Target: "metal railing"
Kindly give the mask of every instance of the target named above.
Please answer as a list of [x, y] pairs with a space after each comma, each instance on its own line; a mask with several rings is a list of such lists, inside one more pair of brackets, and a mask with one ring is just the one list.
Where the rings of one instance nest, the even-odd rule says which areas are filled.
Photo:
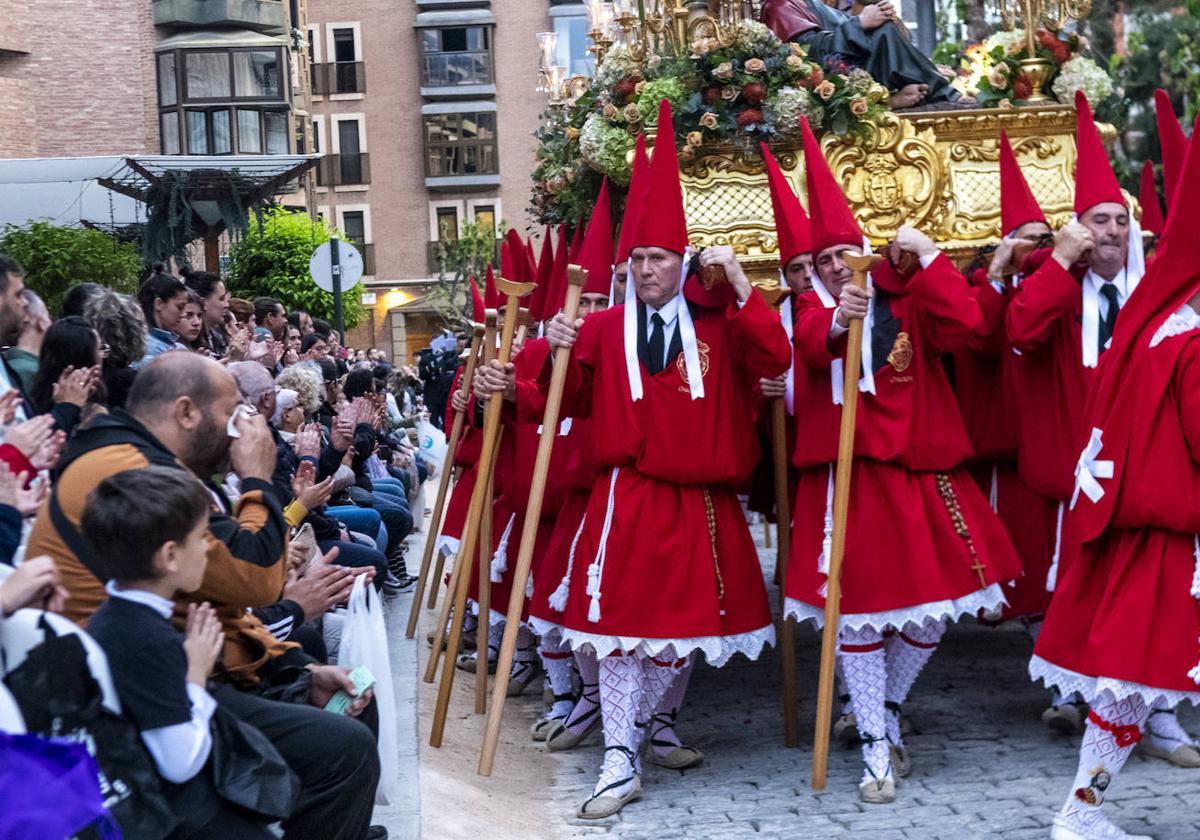
[[314, 95], [324, 96], [336, 94], [366, 93], [365, 66], [364, 62], [330, 62], [310, 65], [311, 78]]
[[427, 54], [423, 56], [422, 85], [431, 87], [488, 84], [493, 82], [491, 51], [485, 50]]
[[370, 173], [369, 156], [366, 152], [356, 154], [327, 154], [320, 161], [317, 168], [317, 186], [328, 186], [370, 184]]

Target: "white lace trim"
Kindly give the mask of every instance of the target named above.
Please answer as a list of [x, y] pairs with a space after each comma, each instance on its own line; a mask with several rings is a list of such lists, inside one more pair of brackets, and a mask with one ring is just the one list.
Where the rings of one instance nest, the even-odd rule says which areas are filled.
[[438, 537], [435, 546], [435, 552], [439, 551], [443, 552], [448, 556], [457, 554], [461, 545], [461, 539], [443, 535]]
[[[962, 617], [975, 616], [980, 610], [993, 611], [1008, 604], [999, 584], [993, 584], [959, 599], [936, 601], [894, 610], [880, 612], [843, 614], [840, 618], [840, 626], [857, 631], [867, 627], [880, 631], [890, 628], [903, 629], [910, 624], [919, 627], [942, 621], [954, 621]], [[799, 622], [812, 621], [817, 628], [823, 627], [825, 610], [792, 598], [786, 598], [785, 615], [794, 618]]]
[[1149, 347], [1154, 348], [1164, 340], [1171, 337], [1189, 332], [1200, 327], [1200, 315], [1189, 305], [1185, 304], [1168, 318], [1158, 329], [1152, 338]]
[[1192, 692], [1169, 690], [1107, 677], [1091, 677], [1058, 666], [1034, 654], [1028, 667], [1032, 681], [1042, 680], [1047, 687], [1057, 688], [1064, 696], [1077, 691], [1089, 704], [1106, 692], [1119, 701], [1138, 694], [1149, 707], [1161, 701], [1172, 708], [1185, 701], [1200, 707], [1200, 690]]
[[585, 646], [594, 651], [597, 658], [603, 658], [616, 651], [634, 651], [640, 656], [658, 656], [669, 647], [673, 648], [675, 658], [685, 658], [695, 651], [702, 652], [710, 666], [719, 667], [725, 665], [734, 654], [742, 654], [754, 661], [761, 655], [764, 645], [775, 645], [775, 626], [771, 624], [750, 632], [724, 636], [710, 636], [667, 639], [646, 638], [635, 636], [607, 636], [578, 631], [532, 616], [529, 621], [535, 633], [544, 637], [553, 633], [575, 651]]

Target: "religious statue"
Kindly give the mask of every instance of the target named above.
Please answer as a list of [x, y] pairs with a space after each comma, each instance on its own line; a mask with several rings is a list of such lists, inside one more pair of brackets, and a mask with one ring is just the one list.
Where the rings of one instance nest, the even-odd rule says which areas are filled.
[[890, 103], [894, 110], [919, 107], [931, 109], [974, 105], [973, 100], [954, 89], [931, 61], [913, 45], [890, 0], [864, 5], [857, 16], [831, 7], [821, 0], [764, 0], [761, 19], [783, 41], [793, 41], [806, 47], [810, 58], [819, 62], [837, 55], [849, 64], [863, 68], [892, 92]]

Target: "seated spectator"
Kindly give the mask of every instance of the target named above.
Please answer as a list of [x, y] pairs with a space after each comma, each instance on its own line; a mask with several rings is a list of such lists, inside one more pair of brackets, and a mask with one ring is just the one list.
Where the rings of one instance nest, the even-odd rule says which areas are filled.
[[182, 274], [185, 285], [202, 298], [203, 310], [203, 324], [200, 341], [214, 358], [221, 358], [228, 354], [228, 335], [226, 331], [225, 318], [229, 310], [229, 295], [225, 285], [218, 275], [210, 272], [185, 269]]
[[[226, 638], [211, 693], [220, 705], [263, 732], [300, 778], [302, 790], [297, 809], [283, 826], [291, 836], [362, 840], [366, 837], [380, 767], [373, 737], [377, 726], [376, 704], [367, 702], [357, 720], [329, 714], [321, 709], [338, 689], [354, 689], [346, 669], [316, 663], [294, 644], [278, 641], [249, 609], [277, 604], [287, 580], [286, 529], [279, 500], [271, 481], [277, 456], [275, 444], [262, 416], [233, 416], [242, 399], [234, 379], [218, 362], [190, 353], [167, 353], [141, 369], [127, 400], [128, 413], [114, 412], [81, 429], [59, 467], [59, 476], [30, 533], [28, 552], [53, 556], [68, 594], [62, 613], [84, 624], [108, 596], [103, 586], [108, 577], [83, 540], [79, 530], [87, 497], [107, 476], [156, 464], [203, 478], [209, 494], [208, 562], [200, 588], [176, 603], [176, 626], [186, 622], [187, 603], [212, 603]], [[224, 474], [228, 464], [239, 479], [242, 493], [234, 506], [211, 478]]]
[[182, 471], [159, 466], [119, 472], [101, 482], [88, 498], [82, 521], [82, 533], [95, 559], [111, 575], [106, 588], [110, 597], [90, 619], [87, 630], [104, 650], [124, 715], [133, 722], [161, 777], [169, 783], [164, 792], [180, 824], [172, 834], [172, 840], [215, 837], [270, 838], [274, 835], [236, 806], [223, 801], [213, 786], [209, 761], [214, 744], [210, 725], [217, 703], [207, 689], [208, 677], [224, 645], [221, 624], [209, 603], [189, 605], [185, 634], [171, 626], [175, 596], [200, 588], [207, 564], [208, 496], [202, 484]]
[[0, 580], [0, 619], [7, 618], [19, 610], [29, 608], [57, 611], [61, 608], [66, 596], [66, 590], [62, 587], [54, 560], [48, 557], [36, 557], [23, 562]]
[[24, 304], [24, 315], [20, 336], [16, 345], [7, 349], [3, 354], [10, 367], [19, 377], [23, 389], [27, 394], [31, 390], [33, 378], [38, 366], [38, 359], [46, 332], [52, 324], [52, 320], [44, 303], [38, 295], [29, 288], [24, 288], [20, 294]]
[[66, 293], [62, 303], [60, 317], [82, 316], [91, 300], [105, 290], [105, 287], [93, 282], [82, 282], [71, 287]]
[[103, 288], [100, 293], [90, 298], [85, 309], [84, 317], [99, 334], [103, 355], [101, 378], [107, 405], [110, 409], [123, 407], [136, 374], [132, 364], [145, 356], [146, 329], [145, 316], [134, 298]]
[[188, 289], [180, 279], [170, 274], [162, 263], [156, 263], [151, 274], [143, 283], [138, 292], [137, 297], [144, 313], [148, 329], [146, 341], [146, 354], [133, 367], [143, 367], [156, 357], [170, 350], [184, 347], [178, 342], [178, 334], [187, 302]]

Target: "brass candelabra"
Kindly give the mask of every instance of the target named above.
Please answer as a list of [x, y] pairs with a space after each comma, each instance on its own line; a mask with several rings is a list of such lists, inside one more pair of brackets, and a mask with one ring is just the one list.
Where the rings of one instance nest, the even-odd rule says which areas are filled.
[[1070, 21], [1082, 20], [1091, 13], [1093, 0], [996, 0], [1002, 28], [1012, 32], [1019, 25], [1023, 26], [1028, 56], [1020, 62], [1020, 68], [1030, 84], [1032, 92], [1026, 101], [1033, 102], [1048, 102], [1050, 98], [1044, 91], [1044, 87], [1053, 70], [1053, 63], [1037, 55], [1037, 30], [1042, 27], [1055, 32], [1060, 30]]

